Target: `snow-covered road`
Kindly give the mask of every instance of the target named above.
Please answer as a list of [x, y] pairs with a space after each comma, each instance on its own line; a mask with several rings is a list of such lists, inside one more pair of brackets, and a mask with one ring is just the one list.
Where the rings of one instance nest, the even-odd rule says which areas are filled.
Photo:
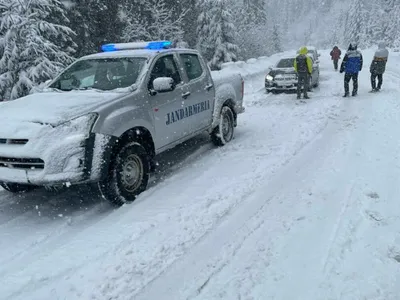
[[39, 191], [19, 197], [0, 192], [0, 299], [69, 299], [280, 299], [334, 300], [339, 299], [400, 299], [399, 279], [400, 243], [398, 203], [400, 196], [400, 142], [398, 131], [400, 124], [399, 103], [400, 57], [392, 55], [381, 94], [370, 94], [368, 66], [372, 55], [371, 50], [364, 53], [365, 66], [360, 76], [360, 89], [358, 98], [343, 99], [343, 75], [333, 71], [327, 52], [323, 50], [321, 60], [321, 83], [306, 104], [295, 105], [295, 95], [265, 95], [263, 88], [264, 74], [246, 78], [246, 113], [241, 116], [234, 141], [225, 147], [216, 149], [203, 136], [190, 141], [188, 147], [180, 147], [160, 158], [162, 164], [173, 160], [172, 167], [162, 167], [162, 171], [155, 179], [155, 184], [132, 204], [113, 211], [96, 196], [88, 197], [78, 191], [67, 191], [62, 194]]

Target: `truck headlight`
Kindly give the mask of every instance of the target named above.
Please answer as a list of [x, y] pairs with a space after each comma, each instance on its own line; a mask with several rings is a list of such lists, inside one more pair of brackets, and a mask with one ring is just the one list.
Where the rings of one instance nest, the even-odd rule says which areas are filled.
[[273, 81], [274, 78], [272, 77], [274, 76], [268, 75], [266, 76], [266, 80], [271, 81]]
[[90, 132], [98, 117], [98, 113], [89, 113], [60, 124], [59, 125], [55, 127], [61, 136], [67, 137], [68, 136], [75, 136], [77, 135], [82, 136], [85, 138], [89, 137]]

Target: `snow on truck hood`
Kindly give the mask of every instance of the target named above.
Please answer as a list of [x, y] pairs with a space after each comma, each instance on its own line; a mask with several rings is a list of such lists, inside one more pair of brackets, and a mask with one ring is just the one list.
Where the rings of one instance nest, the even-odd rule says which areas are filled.
[[95, 91], [73, 91], [69, 92], [51, 92], [37, 93], [13, 100], [4, 102], [0, 102], [0, 120], [5, 123], [8, 121], [13, 122], [30, 122], [57, 125], [61, 123], [83, 114], [88, 113], [108, 102], [121, 96], [121, 93], [115, 93], [107, 92], [103, 93]]

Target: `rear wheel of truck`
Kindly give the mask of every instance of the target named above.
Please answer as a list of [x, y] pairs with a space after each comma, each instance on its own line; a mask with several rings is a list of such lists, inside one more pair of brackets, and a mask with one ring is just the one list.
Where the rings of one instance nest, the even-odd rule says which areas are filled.
[[14, 193], [19, 193], [28, 192], [37, 188], [36, 186], [32, 185], [23, 184], [13, 183], [9, 183], [1, 182], [0, 185], [3, 189], [9, 192]]
[[150, 161], [149, 156], [144, 147], [140, 144], [136, 142], [130, 142], [120, 148], [116, 153], [110, 164], [107, 177], [98, 184], [100, 192], [105, 199], [118, 206], [134, 201], [139, 194], [146, 190], [150, 175]]
[[218, 125], [213, 131], [211, 135], [211, 138], [213, 142], [216, 146], [223, 146], [228, 143], [233, 139], [234, 133], [234, 116], [233, 112], [230, 107], [226, 106], [223, 106], [221, 110], [220, 116], [220, 120]]

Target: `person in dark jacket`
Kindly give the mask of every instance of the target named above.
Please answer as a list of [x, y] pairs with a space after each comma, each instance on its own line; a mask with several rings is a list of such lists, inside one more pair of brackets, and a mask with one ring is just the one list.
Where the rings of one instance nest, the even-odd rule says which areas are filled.
[[[389, 53], [387, 49], [385, 48], [385, 44], [383, 43], [379, 43], [378, 48], [378, 49], [375, 53], [372, 61], [370, 67], [372, 92], [375, 92], [380, 90], [382, 86], [383, 80], [383, 75], [385, 71]], [[378, 86], [376, 86], [376, 79], [378, 79]]]
[[298, 76], [297, 93], [297, 99], [301, 99], [301, 90], [303, 86], [303, 91], [304, 97], [305, 99], [309, 99], [307, 92], [308, 91], [311, 77], [313, 65], [312, 59], [307, 55], [308, 51], [309, 50], [305, 47], [301, 47], [299, 52], [300, 54], [295, 58], [293, 66]]
[[352, 96], [356, 96], [358, 91], [358, 73], [362, 70], [363, 62], [363, 57], [361, 52], [357, 48], [357, 44], [350, 44], [348, 50], [345, 55], [342, 62], [340, 69], [340, 73], [345, 72], [344, 81], [344, 86], [345, 92], [344, 97], [349, 97], [349, 84], [350, 80], [353, 80], [353, 87]]
[[335, 72], [336, 71], [338, 70], [338, 62], [340, 58], [341, 54], [341, 50], [336, 46], [334, 46], [334, 47], [330, 53], [331, 59], [333, 60]]

